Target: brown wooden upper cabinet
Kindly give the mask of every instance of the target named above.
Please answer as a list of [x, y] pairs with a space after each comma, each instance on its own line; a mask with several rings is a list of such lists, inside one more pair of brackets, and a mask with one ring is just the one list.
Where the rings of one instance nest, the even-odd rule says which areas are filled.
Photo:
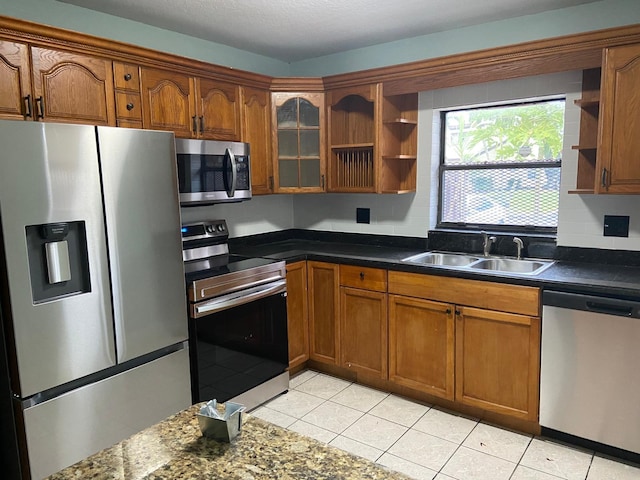
[[111, 61], [94, 57], [0, 40], [0, 118], [11, 119], [39, 120], [102, 125], [115, 125], [114, 90]]
[[574, 102], [581, 108], [579, 144], [572, 147], [578, 154], [576, 189], [568, 193], [625, 194], [640, 194], [640, 158], [637, 154], [640, 144], [640, 138], [635, 133], [640, 127], [640, 115], [637, 108], [640, 103], [640, 44], [607, 48], [603, 50], [602, 68], [583, 70], [582, 98]]
[[327, 92], [327, 100], [329, 143], [330, 153], [328, 190], [334, 192], [375, 192], [377, 188], [377, 164], [376, 159], [378, 142], [378, 131], [376, 127], [380, 114], [381, 84], [369, 85], [332, 90]]
[[605, 49], [603, 56], [601, 95], [600, 99], [599, 140], [596, 168], [597, 175], [596, 193], [640, 193], [640, 137], [638, 133], [640, 129], [640, 44]]
[[142, 110], [140, 94], [140, 89], [139, 66], [137, 65], [115, 62], [113, 64], [113, 71], [115, 91], [116, 113], [116, 126], [130, 128], [142, 128]]
[[144, 128], [173, 131], [177, 137], [240, 141], [239, 85], [155, 69], [141, 68], [141, 80], [143, 119]]
[[328, 190], [335, 192], [351, 192], [400, 193], [416, 191], [417, 161], [417, 93], [408, 94], [384, 96], [384, 85], [380, 83], [368, 85], [338, 89], [327, 92], [329, 144], [330, 153]]
[[273, 193], [274, 187], [273, 165], [271, 159], [271, 125], [270, 94], [268, 90], [246, 87], [241, 87], [241, 109], [242, 141], [250, 144], [251, 168], [251, 179], [252, 193], [256, 195]]
[[280, 193], [321, 192], [325, 191], [325, 134], [324, 93], [306, 93], [272, 92], [272, 111], [273, 167], [275, 179], [275, 192]]

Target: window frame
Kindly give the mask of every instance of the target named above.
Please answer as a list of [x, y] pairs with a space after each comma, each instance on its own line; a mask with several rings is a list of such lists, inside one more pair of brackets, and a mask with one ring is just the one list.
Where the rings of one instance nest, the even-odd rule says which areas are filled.
[[[489, 230], [499, 232], [526, 233], [553, 235], [557, 235], [557, 225], [553, 227], [526, 225], [490, 224], [455, 222], [443, 222], [442, 218], [443, 210], [443, 188], [445, 171], [468, 171], [491, 170], [549, 168], [562, 168], [562, 159], [554, 161], [543, 161], [521, 162], [469, 165], [445, 165], [446, 123], [446, 115], [451, 112], [494, 108], [499, 107], [514, 107], [564, 100], [566, 109], [566, 96], [553, 97], [494, 104], [444, 109], [440, 111], [440, 144], [438, 174], [438, 197], [436, 229], [445, 230], [457, 230], [475, 232], [482, 230]], [[564, 130], [563, 132], [563, 151], [564, 149]], [[562, 192], [559, 186], [558, 195]]]

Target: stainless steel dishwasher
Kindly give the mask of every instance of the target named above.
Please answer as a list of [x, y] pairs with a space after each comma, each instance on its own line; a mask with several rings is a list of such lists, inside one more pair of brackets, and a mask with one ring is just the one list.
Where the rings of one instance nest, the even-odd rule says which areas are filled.
[[640, 306], [640, 302], [621, 300], [585, 295], [551, 291], [543, 291], [543, 298], [540, 409], [540, 426], [635, 453], [640, 453]]

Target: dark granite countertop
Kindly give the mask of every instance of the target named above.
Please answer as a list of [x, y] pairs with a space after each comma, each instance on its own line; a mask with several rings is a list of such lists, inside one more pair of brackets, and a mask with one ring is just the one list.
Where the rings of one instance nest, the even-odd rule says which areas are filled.
[[262, 243], [250, 242], [239, 242], [232, 246], [232, 252], [244, 255], [286, 260], [289, 263], [301, 260], [313, 260], [419, 273], [526, 285], [561, 291], [599, 295], [636, 300], [640, 300], [640, 267], [616, 264], [555, 260], [554, 265], [535, 276], [473, 270], [468, 268], [456, 268], [413, 264], [402, 262], [403, 258], [429, 250], [425, 247], [400, 241], [397, 247], [387, 242], [383, 244], [371, 243], [354, 243], [353, 236], [348, 242], [302, 239], [286, 239]]
[[96, 479], [105, 480], [161, 480], [194, 479], [243, 480], [404, 480], [408, 477], [338, 449], [245, 414], [241, 433], [230, 443], [223, 443], [201, 436], [196, 414], [202, 404], [197, 404], [127, 439], [49, 477], [48, 480]]

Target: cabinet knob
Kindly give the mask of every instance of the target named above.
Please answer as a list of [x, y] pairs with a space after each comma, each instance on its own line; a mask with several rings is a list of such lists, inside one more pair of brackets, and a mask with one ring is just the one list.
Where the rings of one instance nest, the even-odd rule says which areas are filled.
[[452, 310], [449, 308], [446, 309], [446, 314], [448, 314], [448, 315], [452, 313]]
[[129, 111], [130, 111], [134, 108], [134, 104], [133, 103], [129, 103], [126, 105], [126, 109]]
[[365, 276], [365, 273], [364, 272], [360, 272], [359, 276], [361, 280], [364, 280]]
[[129, 73], [126, 73], [124, 76], [124, 80], [126, 81], [130, 81], [132, 77], [133, 76]]

